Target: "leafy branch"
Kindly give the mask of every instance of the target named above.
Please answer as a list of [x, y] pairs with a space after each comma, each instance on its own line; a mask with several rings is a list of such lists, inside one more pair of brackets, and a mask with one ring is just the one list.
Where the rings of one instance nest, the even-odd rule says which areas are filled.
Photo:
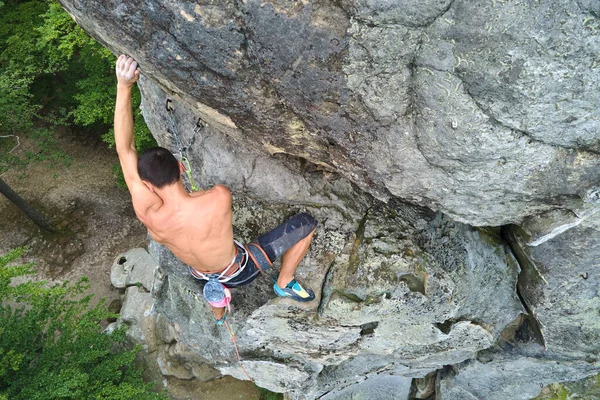
[[125, 350], [126, 338], [124, 329], [118, 329], [110, 334], [103, 333], [100, 324], [103, 320], [117, 316], [108, 311], [103, 300], [91, 307], [92, 296], [84, 294], [90, 286], [86, 277], [73, 284], [68, 282], [51, 285], [47, 282], [23, 279], [35, 274], [34, 264], [10, 265], [24, 255], [26, 249], [18, 248], [0, 257], [0, 399], [74, 399], [91, 398], [114, 399], [163, 399], [163, 395], [151, 391], [152, 384], [143, 383], [141, 371], [135, 367], [135, 358], [140, 348]]

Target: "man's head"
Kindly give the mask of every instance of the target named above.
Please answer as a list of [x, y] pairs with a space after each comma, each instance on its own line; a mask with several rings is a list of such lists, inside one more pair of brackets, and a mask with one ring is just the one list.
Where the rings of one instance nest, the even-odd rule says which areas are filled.
[[158, 188], [175, 183], [180, 179], [180, 168], [179, 163], [169, 150], [161, 147], [154, 147], [145, 151], [139, 156], [138, 163], [138, 173], [141, 179], [150, 183], [154, 186]]

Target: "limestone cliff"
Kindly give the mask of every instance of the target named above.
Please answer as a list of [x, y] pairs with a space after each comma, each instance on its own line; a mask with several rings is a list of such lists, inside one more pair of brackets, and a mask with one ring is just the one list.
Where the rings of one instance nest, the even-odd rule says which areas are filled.
[[[245, 290], [235, 292], [233, 318], [244, 366], [259, 385], [298, 398], [344, 398], [394, 389], [399, 398], [426, 398], [434, 392], [438, 399], [529, 399], [548, 383], [581, 379], [599, 372], [598, 278], [600, 134], [597, 108], [600, 104], [600, 5], [588, 0], [538, 2], [444, 0], [234, 1], [163, 2], [155, 0], [123, 2], [60, 0], [80, 25], [116, 53], [127, 53], [140, 62], [144, 117], [160, 144], [177, 151], [176, 131], [191, 160], [195, 180], [203, 187], [225, 182], [235, 195], [235, 236], [248, 241], [299, 209], [311, 212], [321, 222], [313, 245], [298, 277], [320, 293], [314, 302], [304, 306], [273, 298], [268, 275]], [[143, 297], [148, 309], [147, 318], [122, 317], [158, 356], [163, 373], [199, 378], [206, 367], [243, 379], [226, 331], [213, 326], [196, 282], [169, 252], [152, 243], [151, 250], [158, 266], [148, 294], [131, 285], [128, 298]], [[166, 367], [184, 359], [178, 371]], [[172, 115], [164, 106], [172, 99]]]

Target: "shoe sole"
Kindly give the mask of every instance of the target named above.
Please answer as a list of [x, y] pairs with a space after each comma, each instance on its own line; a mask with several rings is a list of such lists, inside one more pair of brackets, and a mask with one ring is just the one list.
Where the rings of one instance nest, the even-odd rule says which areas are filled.
[[294, 294], [281, 290], [283, 294], [281, 294], [276, 290], [278, 289], [274, 289], [275, 293], [277, 296], [285, 298], [289, 298], [295, 301], [302, 302], [308, 302], [314, 300], [314, 293], [311, 297], [313, 298], [304, 298], [294, 293]]

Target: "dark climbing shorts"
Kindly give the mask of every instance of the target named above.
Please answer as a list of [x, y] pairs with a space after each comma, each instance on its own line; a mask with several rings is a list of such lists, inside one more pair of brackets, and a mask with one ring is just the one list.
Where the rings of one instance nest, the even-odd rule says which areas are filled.
[[[234, 288], [249, 284], [258, 277], [260, 270], [264, 271], [271, 267], [273, 262], [280, 257], [295, 244], [309, 235], [317, 226], [317, 222], [314, 217], [306, 213], [301, 213], [296, 215], [274, 229], [260, 236], [255, 240], [245, 245], [248, 259], [245, 267], [243, 271], [233, 279], [224, 283], [225, 287]], [[244, 252], [239, 251], [238, 254], [240, 264], [244, 262]]]

